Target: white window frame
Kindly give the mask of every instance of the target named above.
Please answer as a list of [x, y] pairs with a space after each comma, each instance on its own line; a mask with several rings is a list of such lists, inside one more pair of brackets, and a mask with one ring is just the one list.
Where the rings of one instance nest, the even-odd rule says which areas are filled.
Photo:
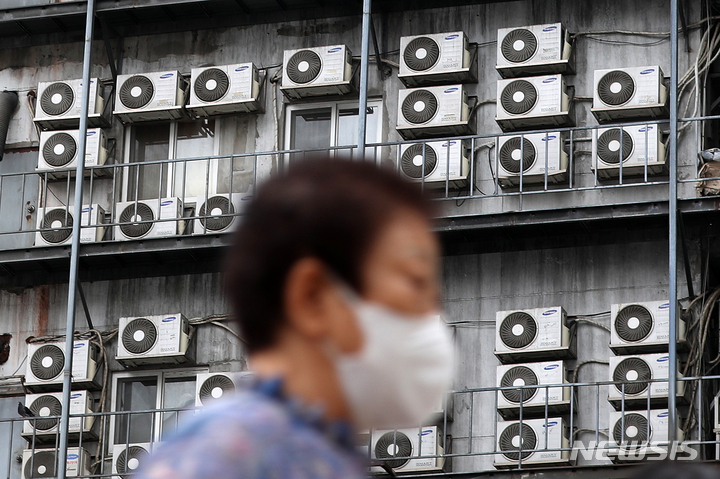
[[[169, 121], [168, 154], [168, 173], [165, 181], [165, 185], [169, 193], [167, 197], [180, 197], [182, 191], [174, 192], [174, 179], [177, 169], [178, 161], [171, 161], [176, 159], [177, 143], [178, 121]], [[210, 160], [210, 172], [207, 195], [210, 196], [216, 194], [217, 190], [219, 162], [218, 156], [220, 155], [220, 143], [219, 133], [222, 127], [222, 118], [213, 118], [215, 125], [215, 133], [212, 157]], [[133, 128], [140, 128], [144, 125], [143, 123], [127, 124], [124, 129], [124, 140], [123, 165], [143, 166], [143, 162], [131, 162]], [[130, 167], [123, 166], [122, 185], [120, 197], [120, 201], [129, 201], [129, 175]], [[183, 204], [192, 203], [196, 201], [197, 195], [186, 196], [183, 198]]]
[[[284, 144], [287, 150], [291, 149], [292, 129], [292, 117], [294, 112], [327, 108], [331, 108], [331, 123], [332, 127], [330, 137], [329, 153], [332, 157], [335, 151], [349, 150], [353, 146], [358, 147], [356, 142], [350, 145], [337, 145], [339, 122], [339, 110], [349, 108], [359, 108], [359, 100], [340, 100], [342, 101], [324, 102], [315, 102], [287, 105], [285, 117], [285, 133]], [[382, 142], [383, 127], [384, 107], [382, 99], [369, 99], [367, 103], [367, 107], [378, 108], [378, 118], [376, 136], [377, 140], [376, 143]]]
[[[209, 372], [208, 367], [193, 367], [189, 368], [166, 370], [168, 369], [152, 370], [120, 371], [112, 373], [111, 388], [111, 412], [117, 412], [117, 404], [118, 384], [120, 380], [127, 379], [136, 379], [147, 378], [155, 376], [157, 381], [156, 401], [156, 405], [155, 409], [164, 409], [164, 389], [165, 379], [181, 377], [190, 377]], [[160, 442], [162, 435], [163, 421], [162, 412], [157, 412], [153, 414], [153, 430], [151, 440], [152, 443]], [[112, 449], [115, 444], [115, 428], [117, 415], [113, 414], [111, 418], [108, 432], [109, 436], [107, 452], [111, 453]]]

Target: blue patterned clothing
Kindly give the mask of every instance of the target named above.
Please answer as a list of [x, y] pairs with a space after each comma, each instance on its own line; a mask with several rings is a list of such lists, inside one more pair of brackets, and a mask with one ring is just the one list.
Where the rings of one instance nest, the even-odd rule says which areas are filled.
[[259, 382], [254, 389], [241, 391], [231, 400], [223, 401], [202, 411], [181, 428], [174, 437], [160, 445], [153, 457], [143, 465], [136, 479], [357, 479], [367, 477], [367, 466], [363, 457], [355, 451], [352, 430], [343, 423], [328, 424], [322, 421], [318, 412], [310, 412], [282, 396], [280, 380]]

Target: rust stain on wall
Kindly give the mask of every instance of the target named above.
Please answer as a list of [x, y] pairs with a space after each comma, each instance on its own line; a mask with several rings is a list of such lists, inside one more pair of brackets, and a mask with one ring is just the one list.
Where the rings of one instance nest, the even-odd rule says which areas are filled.
[[35, 336], [43, 336], [47, 334], [49, 319], [49, 286], [41, 286], [36, 289], [36, 300], [37, 322], [37, 329], [35, 332]]

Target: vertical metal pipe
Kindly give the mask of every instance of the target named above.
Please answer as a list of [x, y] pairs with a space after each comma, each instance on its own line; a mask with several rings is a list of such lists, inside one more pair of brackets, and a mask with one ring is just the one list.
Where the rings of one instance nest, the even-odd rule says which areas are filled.
[[78, 279], [81, 216], [83, 192], [83, 173], [86, 148], [88, 111], [92, 45], [94, 22], [95, 0], [88, 0], [87, 5], [83, 60], [83, 70], [81, 110], [78, 138], [78, 148], [74, 205], [76, 218], [73, 224], [67, 306], [66, 329], [65, 360], [63, 376], [63, 387], [58, 458], [58, 479], [65, 479], [69, 420], [69, 414], [75, 321], [76, 293], [76, 286]]
[[[369, 50], [370, 27], [371, 17], [371, 0], [363, 0], [362, 31], [361, 56], [360, 71], [358, 130], [358, 154], [359, 158], [364, 159], [365, 149], [367, 102], [368, 76]], [[380, 61], [379, 57], [376, 61]]]
[[669, 411], [668, 432], [668, 442], [676, 441], [676, 421], [677, 353], [676, 349], [677, 343], [676, 325], [677, 321], [677, 179], [677, 158], [678, 108], [677, 103], [678, 85], [678, 0], [671, 0], [670, 4], [671, 10], [670, 34], [671, 38], [670, 122], [670, 138], [669, 167], [670, 171], [669, 184], [669, 315], [669, 370], [668, 407]]

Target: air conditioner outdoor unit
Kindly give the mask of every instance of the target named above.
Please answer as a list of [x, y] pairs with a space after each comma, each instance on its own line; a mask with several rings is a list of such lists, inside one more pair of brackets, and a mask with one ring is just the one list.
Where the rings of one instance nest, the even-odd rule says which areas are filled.
[[129, 444], [117, 444], [113, 445], [112, 467], [112, 471], [114, 479], [130, 479], [137, 470], [149, 459], [151, 455], [158, 446], [158, 444], [148, 443], [131, 443]]
[[258, 71], [253, 63], [243, 63], [238, 64], [191, 69], [191, 76], [190, 102], [187, 108], [190, 112], [199, 117], [205, 117], [218, 114], [244, 112], [253, 112], [263, 109], [259, 102], [260, 86]]
[[[657, 352], [668, 352], [669, 334], [669, 303], [665, 300], [644, 302], [616, 304], [611, 304], [611, 332], [610, 349], [616, 354], [627, 354]], [[685, 347], [685, 323], [678, 314], [677, 329], [677, 338], [680, 346]]]
[[571, 336], [570, 332], [566, 325], [566, 311], [561, 307], [549, 307], [524, 310], [500, 311], [496, 313], [496, 331], [495, 354], [502, 363], [542, 360], [574, 358], [576, 345], [575, 336]]
[[166, 71], [141, 74], [118, 75], [116, 92], [115, 109], [113, 113], [126, 123], [157, 120], [167, 120], [178, 119], [182, 117], [182, 108], [185, 97], [185, 81], [178, 71]]
[[[54, 447], [47, 449], [27, 449], [23, 450], [22, 461], [23, 479], [52, 478], [57, 477], [57, 451]], [[68, 447], [66, 457], [66, 477], [86, 476], [90, 474], [89, 467], [91, 463], [89, 453], [85, 448], [75, 447]]]
[[[62, 392], [52, 393], [28, 394], [25, 398], [25, 405], [33, 414], [36, 419], [28, 419], [24, 423], [22, 436], [29, 436], [29, 441], [35, 435], [35, 441], [44, 442], [55, 442], [56, 435], [59, 434], [59, 424], [62, 406]], [[69, 414], [74, 415], [90, 414], [94, 412], [92, 395], [85, 390], [71, 392]], [[91, 432], [94, 421], [94, 416], [70, 417], [68, 432], [71, 437], [77, 437], [82, 431], [84, 438]]]
[[[62, 374], [65, 366], [64, 340], [44, 343], [38, 342], [28, 344], [27, 362], [25, 376], [25, 384], [32, 391], [58, 390], [62, 388], [63, 380]], [[98, 348], [88, 340], [75, 340], [73, 348], [72, 379], [73, 385], [80, 388], [96, 388], [100, 385], [94, 380], [98, 369]]]
[[[423, 457], [427, 456], [442, 456], [444, 452], [444, 439], [441, 429], [436, 426], [426, 426], [428, 427], [393, 430], [372, 430], [371, 435], [371, 460], [382, 461], [396, 473], [413, 472], [442, 472], [445, 464], [445, 457]], [[371, 468], [371, 472], [385, 472], [381, 467], [376, 466]]]
[[196, 381], [196, 406], [206, 406], [221, 398], [228, 398], [234, 396], [237, 390], [246, 385], [251, 384], [254, 376], [252, 372], [246, 372], [233, 373], [227, 372], [201, 373], [197, 374]]
[[160, 315], [152, 315], [141, 317], [121, 317], [119, 321], [118, 344], [116, 359], [125, 366], [137, 366], [147, 364], [178, 364], [191, 361], [189, 346], [190, 325], [187, 319], [180, 313]]
[[497, 84], [497, 110], [496, 121], [503, 131], [511, 131], [526, 128], [549, 128], [557, 126], [572, 126], [569, 109], [570, 103], [563, 75], [551, 75], [549, 76], [530, 77], [515, 79], [499, 80]]
[[667, 116], [668, 91], [663, 82], [664, 78], [663, 72], [659, 66], [647, 66], [641, 67], [598, 70], [594, 71], [594, 88], [592, 113], [600, 123], [614, 120], [663, 118]]
[[253, 198], [252, 194], [244, 193], [233, 193], [231, 198], [229, 194], [215, 194], [207, 197], [203, 195], [197, 197], [195, 214], [198, 218], [194, 220], [193, 231], [193, 235], [206, 234], [213, 234], [231, 232], [236, 228], [240, 221], [239, 217], [233, 215], [238, 215], [242, 213], [247, 205]]
[[[73, 174], [77, 164], [78, 152], [78, 130], [67, 130], [63, 131], [43, 131], [40, 135], [38, 164], [36, 172], [47, 172], [50, 179], [63, 178]], [[88, 167], [104, 165], [107, 157], [106, 140], [103, 130], [98, 128], [87, 130], [86, 143], [85, 166]]]
[[406, 87], [410, 87], [477, 82], [477, 54], [471, 55], [467, 36], [462, 31], [445, 33], [400, 37], [400, 61], [398, 77]]
[[115, 223], [120, 223], [114, 227], [114, 240], [132, 240], [176, 236], [184, 234], [186, 222], [182, 220], [183, 214], [183, 202], [178, 198], [163, 198], [159, 200], [157, 199], [121, 202], [116, 205]]
[[353, 91], [352, 53], [344, 44], [284, 51], [283, 70], [281, 85], [281, 90], [288, 99], [297, 99], [313, 96], [342, 95]]
[[[82, 84], [82, 78], [64, 81], [48, 82], [40, 82], [38, 86], [36, 111], [34, 121], [44, 129], [78, 128], [81, 114]], [[104, 102], [98, 78], [91, 78], [88, 108], [88, 126], [93, 127], [106, 126], [108, 122], [102, 117]]]
[[[570, 405], [570, 387], [560, 387], [540, 388], [503, 389], [497, 393], [497, 405], [498, 411], [504, 419], [513, 419], [519, 417], [520, 405], [522, 401], [523, 418], [537, 413], [544, 414], [546, 405], [548, 406], [548, 412], [554, 414], [561, 414], [567, 411]], [[546, 362], [503, 365], [497, 367], [497, 387], [558, 385], [566, 383], [566, 369], [563, 361]]]
[[569, 448], [569, 442], [566, 433], [566, 428], [564, 420], [559, 418], [537, 419], [523, 420], [522, 423], [517, 421], [497, 421], [496, 451], [494, 466], [498, 469], [518, 467], [522, 458], [522, 467], [557, 465], [568, 465], [572, 464], [569, 451], [554, 451], [552, 449]]
[[408, 139], [425, 138], [443, 136], [455, 136], [474, 133], [476, 129], [470, 123], [470, 114], [471, 110], [468, 101], [468, 96], [462, 84], [401, 90], [399, 94], [397, 130], [403, 138]]
[[509, 187], [520, 184], [520, 173], [522, 168], [522, 184], [544, 183], [546, 170], [548, 184], [559, 183], [567, 179], [568, 160], [567, 154], [564, 150], [563, 138], [560, 132], [549, 132], [514, 136], [500, 136], [498, 143], [498, 179], [500, 186]]
[[497, 53], [497, 70], [503, 78], [562, 73], [572, 73], [574, 69], [572, 63], [572, 47], [569, 34], [560, 22], [555, 24], [535, 25], [516, 28], [503, 28], [498, 30]]
[[[647, 406], [648, 400], [652, 406], [661, 405], [666, 406], [669, 392], [668, 382], [649, 382], [655, 380], [668, 378], [670, 365], [668, 353], [660, 353], [652, 354], [628, 356], [612, 356], [609, 360], [610, 380], [616, 383], [609, 386], [608, 401], [618, 410], [623, 409], [623, 389], [625, 408], [641, 406]], [[678, 381], [676, 385], [676, 396], [679, 403], [684, 403], [685, 381]], [[677, 377], [682, 377], [678, 370]]]
[[[42, 207], [38, 209], [37, 218], [37, 229], [35, 241], [35, 246], [50, 246], [71, 244], [72, 240], [72, 227], [76, 218], [74, 207], [57, 206], [59, 207]], [[80, 238], [81, 243], [101, 242], [105, 232], [105, 226], [103, 226], [105, 211], [99, 204], [83, 205], [80, 219], [81, 223]]]
[[467, 144], [459, 140], [442, 141], [408, 144], [401, 145], [400, 169], [405, 176], [414, 181], [422, 182], [427, 187], [444, 188], [448, 179], [449, 188], [459, 188], [466, 185], [469, 172], [469, 148]]
[[622, 176], [644, 175], [647, 160], [647, 175], [659, 174], [666, 171], [666, 164], [665, 147], [657, 125], [635, 125], [633, 126], [598, 129], [592, 138], [592, 154], [593, 162], [590, 168], [594, 171], [597, 167], [598, 177], [604, 178], [617, 177], [620, 173], [620, 159], [622, 156]]
[[[669, 413], [668, 409], [649, 410], [649, 421], [647, 410], [629, 411], [611, 411], [609, 418], [611, 446], [607, 453], [613, 462], [637, 461], [646, 457], [658, 455], [667, 455], [669, 447], [674, 447], [668, 445], [668, 422]], [[684, 438], [683, 432], [678, 428], [676, 435], [676, 440], [682, 442]], [[677, 444], [678, 450], [682, 456], [683, 444]]]

